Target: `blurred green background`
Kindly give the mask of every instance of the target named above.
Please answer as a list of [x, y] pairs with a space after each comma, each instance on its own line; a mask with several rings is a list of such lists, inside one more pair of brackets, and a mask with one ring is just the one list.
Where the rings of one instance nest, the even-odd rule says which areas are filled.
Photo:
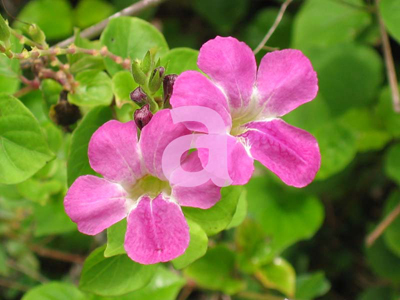
[[[316, 99], [289, 114], [285, 119], [291, 124], [311, 132], [318, 140], [322, 156], [322, 165], [315, 182], [301, 190], [285, 186], [271, 173], [258, 165], [254, 177], [247, 186], [247, 218], [238, 228], [225, 231], [211, 238], [209, 252], [185, 271], [185, 276], [198, 284], [187, 299], [273, 299], [279, 300], [296, 287], [295, 295], [290, 299], [365, 300], [400, 300], [400, 218], [396, 219], [371, 247], [366, 247], [365, 239], [378, 223], [400, 203], [400, 115], [393, 111], [391, 93], [386, 75], [377, 15], [381, 14], [389, 34], [396, 69], [400, 71], [400, 0], [382, 0], [378, 9], [372, 0], [294, 0], [266, 46], [279, 49], [294, 48], [302, 50], [310, 59], [318, 74], [320, 91]], [[62, 201], [66, 188], [65, 162], [67, 158], [70, 136], [49, 122], [42, 105], [42, 92], [32, 92], [21, 98], [52, 138], [52, 145], [58, 154], [57, 159], [31, 179], [15, 185], [0, 185], [0, 299], [20, 299], [26, 290], [49, 280], [77, 282], [81, 271], [80, 259], [106, 240], [104, 236], [94, 238], [82, 235], [64, 213]], [[163, 33], [170, 48], [183, 47], [198, 49], [203, 43], [217, 35], [237, 37], [254, 49], [272, 25], [283, 1], [263, 0], [169, 0], [157, 7], [146, 10], [138, 16], [153, 24]], [[75, 27], [85, 29], [135, 2], [131, 0], [30, 0], [2, 0], [9, 14], [23, 21], [37, 23], [44, 31], [51, 45], [72, 35]], [[2, 92], [15, 93], [19, 88], [20, 82], [5, 71], [10, 65], [3, 54], [0, 58], [0, 88]], [[251, 270], [278, 255], [291, 264], [279, 267], [277, 272], [264, 268], [254, 277]], [[245, 284], [247, 294], [227, 296], [227, 290], [238, 285]], [[262, 272], [274, 274], [279, 278], [263, 284]], [[22, 26], [2, 9], [1, 13], [16, 28]], [[54, 257], [59, 253], [70, 255], [66, 259]], [[132, 300], [154, 300], [141, 295]], [[215, 273], [225, 280], [215, 283]], [[257, 56], [259, 60], [267, 52], [263, 49]], [[182, 285], [177, 284], [173, 292], [178, 293]], [[50, 299], [77, 299], [71, 296]], [[41, 300], [40, 295], [25, 299]], [[160, 300], [175, 299], [161, 296]], [[269, 294], [270, 289], [281, 291]]]

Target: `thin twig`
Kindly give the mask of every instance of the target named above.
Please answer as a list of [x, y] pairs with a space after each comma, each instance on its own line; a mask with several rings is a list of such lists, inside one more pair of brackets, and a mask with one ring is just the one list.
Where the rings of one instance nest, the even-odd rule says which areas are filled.
[[286, 0], [282, 5], [276, 18], [272, 26], [267, 33], [263, 39], [253, 52], [255, 54], [257, 54], [265, 45], [274, 32], [281, 21], [284, 14], [288, 6], [292, 1], [293, 0]]
[[[108, 18], [82, 31], [80, 34], [81, 37], [90, 39], [95, 37], [99, 35], [106, 26], [111, 19], [122, 16], [127, 16], [136, 15], [148, 8], [159, 4], [166, 0], [143, 0], [136, 3], [114, 14]], [[75, 37], [71, 37], [57, 44], [56, 46], [63, 47], [67, 46], [74, 42]]]
[[46, 248], [44, 248], [38, 245], [30, 245], [29, 248], [40, 256], [50, 258], [56, 260], [72, 263], [83, 264], [85, 258], [79, 255], [75, 254], [67, 253], [52, 249]]
[[382, 42], [383, 49], [388, 78], [392, 96], [393, 108], [396, 113], [400, 113], [400, 99], [399, 90], [398, 86], [396, 73], [394, 65], [394, 62], [391, 49], [390, 44], [389, 38], [384, 25], [383, 20], [378, 8], [379, 2], [381, 0], [375, 0], [376, 8]]
[[375, 229], [373, 232], [368, 235], [366, 240], [366, 244], [368, 247], [372, 246], [374, 242], [378, 239], [385, 230], [400, 214], [400, 202], [384, 219]]
[[0, 286], [11, 289], [19, 290], [20, 291], [25, 292], [31, 289], [31, 287], [26, 285], [21, 284], [17, 282], [11, 281], [6, 279], [0, 278]]

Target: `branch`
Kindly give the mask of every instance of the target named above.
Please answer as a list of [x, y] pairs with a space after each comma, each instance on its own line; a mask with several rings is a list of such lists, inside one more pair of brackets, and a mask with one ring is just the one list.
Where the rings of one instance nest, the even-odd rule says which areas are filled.
[[[90, 39], [99, 35], [106, 26], [111, 19], [117, 17], [124, 16], [137, 15], [142, 11], [150, 7], [155, 6], [166, 0], [143, 0], [136, 3], [114, 14], [108, 18], [82, 31], [80, 34], [81, 37]], [[65, 47], [74, 42], [75, 37], [71, 37], [59, 43], [55, 46]]]
[[85, 258], [79, 255], [75, 254], [67, 253], [52, 249], [46, 248], [44, 248], [38, 245], [33, 245], [33, 244], [29, 246], [29, 248], [40, 256], [50, 258], [56, 260], [72, 263], [83, 264]]
[[272, 26], [269, 30], [266, 35], [260, 43], [255, 49], [252, 53], [257, 54], [265, 45], [274, 32], [281, 21], [284, 14], [288, 6], [292, 1], [293, 0], [286, 0], [282, 5], [274, 22]]
[[385, 230], [400, 214], [400, 202], [385, 218], [375, 229], [373, 232], [368, 235], [366, 240], [366, 244], [368, 247], [372, 246], [374, 242], [378, 239]]
[[384, 25], [382, 17], [379, 11], [378, 5], [380, 0], [375, 0], [376, 8], [382, 42], [383, 49], [388, 78], [392, 96], [393, 108], [396, 113], [400, 113], [400, 100], [399, 91], [396, 73], [394, 65], [394, 62], [391, 49], [390, 44], [389, 38]]
[[31, 288], [30, 286], [24, 285], [17, 282], [8, 280], [6, 279], [0, 278], [0, 286], [7, 288], [12, 289], [18, 290], [22, 292], [26, 292], [30, 290]]

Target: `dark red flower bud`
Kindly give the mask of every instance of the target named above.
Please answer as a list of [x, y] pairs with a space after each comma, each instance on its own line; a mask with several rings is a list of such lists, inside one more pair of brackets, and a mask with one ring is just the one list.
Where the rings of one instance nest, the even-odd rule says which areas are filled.
[[164, 103], [168, 103], [173, 91], [173, 86], [178, 76], [179, 75], [173, 74], [169, 74], [171, 75], [166, 75], [163, 81], [164, 100]]
[[155, 68], [152, 75], [152, 79], [156, 74], [158, 69], [159, 75], [159, 77], [162, 78], [165, 72], [165, 68], [161, 66], [156, 68]]
[[137, 126], [140, 130], [149, 123], [153, 115], [150, 110], [149, 104], [147, 104], [141, 108], [136, 110], [134, 113], [134, 120]]
[[139, 87], [130, 93], [130, 99], [135, 102], [139, 104], [144, 103], [146, 102], [147, 96], [145, 92], [140, 88], [142, 87]]

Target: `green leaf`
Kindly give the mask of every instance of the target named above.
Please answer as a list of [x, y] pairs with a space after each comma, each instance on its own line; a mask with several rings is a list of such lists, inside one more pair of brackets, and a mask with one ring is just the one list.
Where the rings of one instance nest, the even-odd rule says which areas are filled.
[[237, 264], [242, 271], [248, 273], [254, 273], [256, 269], [266, 264], [270, 263], [277, 254], [277, 249], [273, 249], [267, 235], [259, 223], [249, 218], [245, 220], [245, 222], [240, 225], [235, 232], [235, 241], [237, 248]]
[[107, 229], [107, 245], [103, 255], [106, 257], [111, 257], [116, 255], [125, 254], [126, 254], [124, 247], [125, 236], [127, 228], [127, 221], [128, 220], [124, 219], [119, 222], [113, 225]]
[[47, 145], [45, 137], [37, 121], [29, 110], [17, 99], [11, 96], [4, 95], [0, 95], [0, 183], [13, 184], [26, 180], [39, 170], [54, 157]]
[[221, 192], [221, 200], [217, 202], [214, 206], [208, 209], [203, 209], [188, 207], [182, 207], [185, 216], [201, 226], [208, 236], [214, 235], [223, 230], [227, 228], [231, 221], [235, 213], [238, 201], [242, 192], [242, 186], [230, 186], [222, 189]]
[[150, 283], [143, 288], [131, 293], [127, 295], [118, 297], [118, 300], [173, 300], [177, 299], [178, 294], [180, 290], [185, 284], [186, 280], [176, 274], [176, 273], [169, 270], [165, 267], [161, 265], [159, 265]]
[[86, 299], [85, 295], [81, 292], [73, 285], [68, 283], [58, 282], [51, 282], [36, 287], [31, 290], [22, 297], [22, 300], [39, 300], [37, 299], [44, 300], [84, 300]]
[[226, 229], [228, 229], [233, 228], [238, 226], [243, 222], [246, 217], [247, 213], [247, 198], [246, 196], [247, 194], [245, 189], [243, 189], [241, 194], [239, 198], [235, 213], [230, 223], [227, 227]]
[[396, 113], [393, 108], [392, 98], [391, 94], [391, 90], [389, 86], [386, 86], [382, 91], [379, 98], [379, 102], [376, 108], [376, 111], [387, 131], [396, 137], [400, 137], [400, 114]]
[[[72, 11], [70, 3], [65, 0], [33, 0], [23, 7], [17, 18], [25, 22], [37, 24], [44, 32], [47, 38], [51, 40], [60, 39], [68, 36], [72, 34], [73, 25], [72, 22]], [[13, 25], [19, 28], [23, 27], [26, 25], [16, 21]]]
[[207, 289], [221, 291], [227, 294], [233, 294], [238, 292], [244, 288], [244, 283], [232, 276], [234, 268], [234, 253], [225, 246], [221, 245], [216, 246], [216, 247], [209, 249], [205, 256], [196, 261], [184, 270], [184, 275], [193, 280], [201, 287]]
[[360, 109], [352, 109], [345, 113], [341, 118], [344, 123], [349, 128], [355, 133], [357, 141], [357, 147], [358, 151], [363, 152], [374, 150], [379, 150], [383, 148], [391, 139], [391, 135], [385, 130], [383, 128], [382, 124], [379, 123], [376, 115], [370, 110], [366, 108]]
[[46, 181], [39, 180], [32, 178], [30, 178], [24, 182], [18, 183], [16, 187], [21, 195], [25, 198], [42, 205], [45, 205], [51, 196], [60, 192], [63, 186], [62, 183], [55, 179]]
[[75, 9], [74, 14], [75, 25], [81, 28], [85, 28], [95, 24], [105, 19], [113, 13], [115, 8], [107, 2], [103, 0], [81, 0]]
[[386, 175], [397, 183], [400, 184], [400, 143], [395, 143], [397, 144], [392, 145], [387, 151], [385, 155], [385, 171]]
[[75, 93], [74, 94], [70, 93], [68, 95], [68, 99], [70, 103], [81, 106], [88, 106], [90, 107], [104, 105], [110, 105], [113, 97], [111, 80], [108, 75], [104, 72], [99, 71], [95, 70], [89, 70], [79, 73], [75, 78], [79, 85]]
[[[383, 237], [387, 247], [395, 254], [400, 257], [400, 219], [398, 216], [386, 229], [384, 232]], [[386, 217], [390, 213], [395, 209], [397, 205], [400, 205], [400, 192], [396, 191], [390, 195], [385, 204], [384, 213]]]
[[314, 134], [318, 142], [321, 154], [321, 167], [316, 177], [318, 179], [325, 179], [341, 171], [352, 161], [356, 154], [357, 150], [357, 141], [356, 134], [349, 128], [345, 126], [340, 122], [335, 120], [324, 124], [314, 132]]
[[264, 285], [264, 287], [277, 290], [290, 297], [294, 297], [295, 289], [296, 276], [295, 271], [291, 264], [285, 260], [281, 258], [275, 258], [272, 262], [262, 267], [256, 272], [256, 276], [260, 282]]
[[[137, 59], [143, 59], [147, 51], [152, 48], [156, 48], [160, 57], [168, 51], [168, 46], [163, 36], [154, 26], [147, 22], [137, 18], [129, 17], [120, 17], [118, 18], [111, 19], [101, 36], [101, 44], [108, 47], [109, 51], [124, 58]], [[105, 59], [105, 64], [108, 72], [113, 75], [118, 71], [123, 69], [122, 67], [111, 60], [112, 59]]]
[[173, 264], [176, 269], [181, 269], [189, 265], [198, 259], [206, 254], [208, 246], [208, 237], [204, 231], [199, 225], [192, 221], [188, 220], [190, 238], [190, 242], [188, 247], [184, 253], [184, 254], [180, 256], [172, 261]]
[[329, 282], [326, 278], [323, 272], [314, 272], [316, 273], [302, 274], [297, 276], [296, 284], [296, 288], [295, 299], [300, 300], [310, 300], [321, 296], [325, 294], [329, 291], [331, 286]]
[[349, 4], [338, 1], [307, 0], [302, 6], [300, 10], [297, 14], [294, 22], [293, 43], [293, 48], [303, 49], [309, 46], [333, 46], [340, 43], [352, 41], [370, 22], [370, 16], [368, 12], [352, 6], [351, 4], [360, 6], [364, 5], [362, 0], [347, 0]]
[[59, 83], [52, 79], [46, 79], [41, 82], [40, 89], [42, 93], [42, 97], [44, 101], [44, 106], [47, 113], [47, 115], [52, 105], [56, 105], [58, 102], [60, 94], [63, 89], [63, 88]]
[[400, 43], [400, 17], [399, 19], [400, 11], [400, 2], [396, 0], [381, 0], [379, 3], [379, 10], [382, 16], [385, 26], [390, 34]]
[[166, 72], [168, 74], [180, 74], [185, 71], [190, 70], [200, 71], [197, 65], [197, 60], [199, 51], [193, 49], [187, 48], [176, 48], [171, 50], [167, 53], [161, 58], [161, 65], [163, 66], [168, 65]]
[[55, 197], [52, 201], [43, 206], [37, 204], [34, 209], [35, 227], [34, 235], [37, 237], [66, 233], [67, 232], [75, 231], [77, 227], [76, 224], [72, 222], [65, 212], [62, 197]]
[[88, 70], [92, 70], [101, 71], [105, 69], [104, 63], [104, 59], [102, 57], [92, 56], [84, 56], [82, 57], [72, 64], [70, 69], [71, 73], [76, 74]]
[[89, 174], [96, 174], [90, 167], [87, 153], [88, 151], [88, 144], [92, 135], [99, 127], [112, 118], [112, 113], [109, 107], [96, 107], [89, 112], [84, 118], [75, 130], [72, 135], [69, 153], [67, 163], [67, 171], [68, 185], [70, 186], [79, 176]]
[[138, 85], [133, 79], [132, 74], [128, 71], [119, 71], [113, 76], [112, 81], [112, 87], [115, 98], [117, 105], [117, 106], [121, 107], [124, 103], [128, 102], [129, 103], [133, 103], [133, 102], [130, 98], [130, 94], [134, 89], [138, 87]]
[[367, 259], [370, 266], [375, 273], [381, 277], [389, 279], [398, 283], [400, 282], [400, 257], [397, 256], [388, 249], [385, 244], [382, 237], [379, 237], [372, 246], [366, 249]]
[[[383, 65], [382, 60], [378, 53], [371, 47], [354, 44], [341, 44], [326, 48], [314, 48], [306, 52], [313, 64], [318, 75], [319, 94], [326, 102], [333, 116], [342, 114], [350, 108], [366, 106], [372, 102], [375, 98], [383, 78]], [[321, 1], [324, 2], [335, 3], [335, 1]]]
[[238, 23], [246, 14], [249, 7], [249, 2], [246, 0], [232, 0], [228, 1], [220, 0], [196, 0], [192, 2], [194, 7], [195, 11], [212, 25], [219, 31], [225, 34], [229, 33], [232, 29], [232, 27]]
[[84, 264], [80, 281], [80, 288], [85, 291], [104, 296], [119, 296], [140, 289], [148, 284], [156, 271], [157, 265], [142, 265], [134, 262], [126, 255], [120, 255], [109, 258], [105, 258], [103, 254], [105, 249], [105, 245], [92, 252], [86, 260]]
[[[20, 71], [20, 62], [16, 59], [12, 59], [8, 58], [4, 53], [0, 53], [0, 91], [3, 93], [7, 93], [12, 94], [18, 90], [20, 85], [20, 81], [19, 77]], [[23, 46], [19, 42], [17, 38], [11, 35], [11, 50], [16, 53], [20, 52]]]
[[321, 225], [324, 217], [324, 211], [323, 207], [317, 198], [313, 196], [305, 194], [296, 189], [292, 189], [284, 188], [259, 177], [255, 177], [247, 184], [248, 199], [252, 199], [248, 203], [249, 216], [254, 218], [261, 226], [265, 234], [267, 234], [271, 242], [271, 245], [274, 251], [281, 250], [300, 240], [312, 237]]

